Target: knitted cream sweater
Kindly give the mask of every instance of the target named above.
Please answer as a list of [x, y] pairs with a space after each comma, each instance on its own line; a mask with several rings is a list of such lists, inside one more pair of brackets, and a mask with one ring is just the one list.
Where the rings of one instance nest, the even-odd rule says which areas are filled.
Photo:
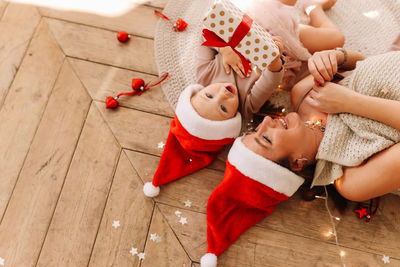
[[[400, 131], [379, 122], [373, 120], [347, 113], [329, 115], [328, 117], [326, 130], [317, 154], [317, 163], [313, 181], [313, 185], [326, 185], [331, 183], [343, 174], [342, 166], [357, 166], [374, 154], [399, 142], [400, 140]], [[352, 74], [339, 83], [361, 94], [400, 101], [400, 51], [397, 51], [370, 57], [358, 63], [356, 68]], [[393, 114], [393, 116], [398, 116], [398, 114]]]

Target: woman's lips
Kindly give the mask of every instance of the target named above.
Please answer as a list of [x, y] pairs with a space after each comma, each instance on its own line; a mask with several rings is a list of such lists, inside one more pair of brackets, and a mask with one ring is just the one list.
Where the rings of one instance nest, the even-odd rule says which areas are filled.
[[279, 118], [279, 120], [282, 124], [285, 129], [288, 129], [288, 124], [284, 117], [280, 117], [282, 118]]

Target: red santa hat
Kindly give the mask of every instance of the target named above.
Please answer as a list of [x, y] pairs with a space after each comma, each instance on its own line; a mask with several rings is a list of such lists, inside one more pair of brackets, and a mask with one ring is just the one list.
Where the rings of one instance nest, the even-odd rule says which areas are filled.
[[156, 172], [151, 183], [149, 182], [145, 184], [143, 189], [145, 196], [154, 197], [158, 195], [160, 190], [159, 186], [168, 183], [205, 167], [212, 163], [224, 146], [233, 142], [240, 133], [241, 127], [241, 116], [239, 112], [231, 119], [220, 121], [213, 121], [202, 117], [196, 112], [191, 103], [190, 99], [195, 93], [204, 87], [198, 84], [191, 84], [181, 94], [178, 100], [174, 119], [172, 120], [168, 137]]
[[281, 166], [276, 163], [257, 154], [246, 147], [242, 142], [242, 137], [236, 139], [228, 155], [224, 179], [212, 193], [208, 201], [207, 210], [207, 238], [208, 244], [207, 253], [201, 259], [201, 267], [215, 267], [217, 264], [217, 257], [222, 253], [244, 232], [249, 228], [271, 213], [277, 204], [287, 199], [295, 193], [299, 187], [305, 180], [288, 169]]

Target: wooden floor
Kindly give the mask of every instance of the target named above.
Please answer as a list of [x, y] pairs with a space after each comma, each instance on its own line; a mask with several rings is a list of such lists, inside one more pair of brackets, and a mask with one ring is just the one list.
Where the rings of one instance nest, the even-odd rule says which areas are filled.
[[[41, 266], [87, 266], [198, 267], [200, 258], [206, 251], [206, 207], [208, 196], [223, 178], [223, 162], [217, 162], [211, 167], [163, 187], [160, 196], [154, 200], [145, 197], [142, 192], [143, 183], [151, 180], [162, 152], [158, 142], [165, 142], [173, 112], [166, 101], [160, 87], [155, 87], [141, 96], [122, 98], [118, 110], [105, 110], [105, 98], [130, 89], [131, 78], [143, 78], [147, 81], [157, 75], [153, 46], [154, 31], [158, 18], [152, 14], [154, 9], [162, 10], [168, 0], [151, 0], [128, 10], [122, 15], [111, 17], [85, 12], [60, 10], [46, 7], [10, 3], [0, 0], [0, 247], [0, 266], [14, 267]], [[219, 266], [234, 267], [267, 266], [340, 266], [341, 262], [334, 236], [326, 236], [332, 228], [323, 199], [304, 203], [298, 192], [294, 197], [278, 206], [274, 213], [249, 230], [219, 258]], [[382, 198], [381, 208], [370, 224], [358, 219], [352, 210], [356, 203], [343, 215], [333, 212], [342, 219], [335, 222], [345, 266], [400, 266], [400, 197], [388, 195]], [[123, 29], [134, 36], [127, 44], [118, 44], [115, 33]], [[187, 218], [187, 224], [180, 224], [176, 211], [181, 211], [181, 217]], [[390, 256], [390, 263], [384, 264], [383, 255]], [[187, 199], [193, 203], [190, 207], [184, 206]]]

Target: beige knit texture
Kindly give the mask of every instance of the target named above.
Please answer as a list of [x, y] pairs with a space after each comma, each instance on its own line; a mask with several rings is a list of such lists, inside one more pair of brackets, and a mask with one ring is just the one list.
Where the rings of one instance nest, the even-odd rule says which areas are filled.
[[[400, 140], [400, 131], [379, 122], [373, 120], [347, 113], [329, 115], [326, 130], [317, 154], [317, 162], [313, 185], [328, 185], [343, 174], [343, 166], [357, 166], [374, 154], [399, 142]], [[362, 94], [382, 98], [400, 101], [400, 51], [396, 51], [375, 56], [372, 56], [358, 63], [354, 72], [340, 83], [351, 89]]]

